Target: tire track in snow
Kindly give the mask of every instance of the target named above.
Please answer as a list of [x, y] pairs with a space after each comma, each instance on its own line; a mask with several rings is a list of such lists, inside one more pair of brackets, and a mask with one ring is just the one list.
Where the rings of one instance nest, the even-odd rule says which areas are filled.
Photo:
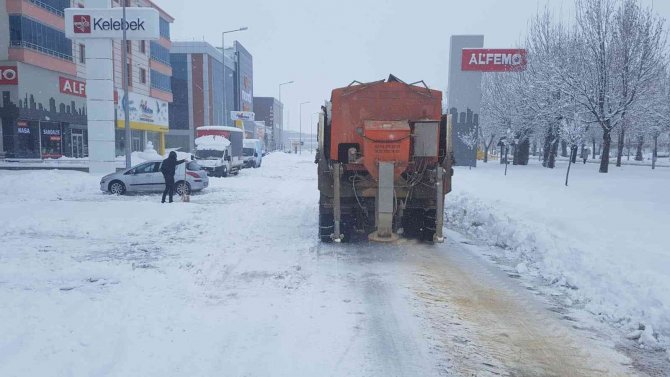
[[573, 376], [577, 377], [606, 376], [626, 376], [634, 374], [631, 370], [621, 365], [626, 360], [610, 348], [580, 336], [541, 310], [533, 310], [537, 303], [525, 293], [514, 289], [509, 282], [460, 247], [448, 241], [444, 246], [434, 246], [415, 244], [411, 247], [418, 282], [415, 286], [416, 296], [425, 308], [426, 321], [436, 334], [436, 349], [441, 350], [459, 372], [470, 375], [535, 376]]

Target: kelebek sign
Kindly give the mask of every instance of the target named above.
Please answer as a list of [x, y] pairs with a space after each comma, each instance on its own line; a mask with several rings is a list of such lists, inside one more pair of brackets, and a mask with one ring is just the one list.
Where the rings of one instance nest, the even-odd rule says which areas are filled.
[[121, 39], [123, 35], [123, 31], [126, 30], [128, 40], [152, 40], [159, 39], [159, 14], [156, 9], [140, 7], [127, 7], [126, 12], [126, 17], [124, 22], [122, 8], [112, 8], [108, 9], [98, 8], [65, 8], [65, 33], [68, 38], [77, 39], [94, 39], [98, 38]]
[[518, 71], [522, 71], [526, 69], [527, 61], [527, 51], [523, 49], [493, 49], [471, 48], [466, 48], [462, 50], [462, 59], [461, 70], [466, 71], [495, 72]]

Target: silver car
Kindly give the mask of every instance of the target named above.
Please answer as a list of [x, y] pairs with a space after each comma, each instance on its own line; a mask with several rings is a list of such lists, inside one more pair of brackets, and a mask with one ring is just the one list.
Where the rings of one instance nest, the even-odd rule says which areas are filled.
[[[104, 176], [101, 180], [100, 185], [101, 191], [119, 195], [129, 192], [162, 192], [165, 188], [165, 182], [160, 169], [163, 161], [158, 159], [157, 161], [148, 161], [137, 165], [131, 168]], [[209, 183], [206, 171], [199, 166], [196, 161], [188, 161], [183, 164], [177, 165], [175, 173], [175, 191], [178, 196], [185, 192], [189, 194], [194, 191], [199, 191], [207, 187]]]

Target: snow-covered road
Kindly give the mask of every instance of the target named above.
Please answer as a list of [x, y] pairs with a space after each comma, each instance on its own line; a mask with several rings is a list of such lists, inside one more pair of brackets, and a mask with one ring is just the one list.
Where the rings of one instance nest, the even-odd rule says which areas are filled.
[[76, 172], [0, 172], [0, 220], [4, 224], [0, 231], [0, 376], [494, 376], [612, 376], [633, 374], [626, 358], [616, 353], [600, 333], [579, 329], [578, 323], [473, 252], [469, 241], [453, 231], [444, 245], [427, 245], [405, 240], [393, 245], [364, 244], [322, 245], [316, 239], [318, 194], [313, 156], [273, 154], [266, 158], [261, 169], [244, 170], [238, 177], [211, 180], [210, 189], [192, 196], [191, 203], [160, 204], [158, 195], [111, 196], [98, 192], [98, 178]]

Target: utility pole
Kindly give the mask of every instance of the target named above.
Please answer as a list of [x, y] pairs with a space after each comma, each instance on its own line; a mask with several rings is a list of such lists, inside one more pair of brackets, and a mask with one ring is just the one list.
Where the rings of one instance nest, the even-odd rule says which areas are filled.
[[[122, 27], [123, 31], [122, 46], [122, 85], [124, 93], [123, 101], [124, 117], [125, 145], [126, 169], [130, 168], [132, 164], [131, 160], [132, 146], [132, 135], [130, 123], [130, 114], [128, 86], [129, 86], [128, 58], [127, 51], [128, 47], [127, 36], [127, 31], [125, 27]], [[123, 10], [122, 19], [122, 26], [126, 24], [126, 6], [127, 0], [122, 0], [122, 6]]]
[[279, 84], [279, 103], [280, 103], [282, 107], [282, 111], [281, 115], [282, 119], [282, 123], [280, 133], [279, 139], [280, 141], [280, 146], [282, 150], [284, 149], [283, 142], [284, 119], [283, 113], [284, 109], [284, 106], [281, 99], [281, 90], [283, 85], [293, 84], [294, 82], [292, 79], [291, 81], [287, 81]]

